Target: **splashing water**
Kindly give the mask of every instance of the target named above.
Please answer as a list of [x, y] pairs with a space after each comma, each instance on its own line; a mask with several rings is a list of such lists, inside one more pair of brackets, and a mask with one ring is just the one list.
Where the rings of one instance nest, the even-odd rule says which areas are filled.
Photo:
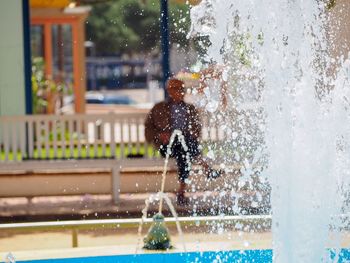
[[141, 242], [143, 225], [147, 217], [149, 207], [150, 203], [155, 200], [159, 200], [159, 209], [158, 213], [162, 215], [163, 203], [164, 199], [169, 208], [172, 214], [175, 219], [177, 230], [181, 241], [183, 245], [184, 252], [187, 252], [186, 247], [183, 236], [183, 232], [177, 215], [176, 210], [172, 203], [170, 199], [164, 191], [166, 178], [167, 170], [168, 165], [171, 154], [171, 149], [176, 137], [179, 140], [183, 148], [186, 152], [186, 158], [189, 165], [191, 164], [190, 159], [189, 153], [187, 152], [188, 148], [185, 141], [183, 134], [180, 130], [174, 130], [170, 137], [169, 144], [168, 142], [167, 149], [164, 164], [162, 176], [161, 190], [156, 195], [152, 195], [145, 200], [145, 206], [142, 212], [142, 216], [139, 224], [138, 231], [138, 237], [135, 254], [137, 254]]
[[[335, 215], [346, 211], [347, 207], [344, 203], [344, 195], [348, 189], [350, 144], [349, 129], [349, 62], [331, 57], [331, 51], [334, 47], [328, 9], [326, 1], [306, 0], [302, 1], [292, 0], [203, 0], [200, 5], [192, 8], [191, 12], [192, 26], [190, 34], [193, 37], [205, 37], [209, 42], [206, 55], [201, 59], [209, 65], [219, 65], [223, 67], [221, 78], [226, 82], [227, 108], [220, 118], [225, 120], [226, 129], [233, 135], [223, 147], [231, 147], [231, 154], [226, 150], [226, 163], [233, 159], [251, 167], [260, 165], [261, 169], [258, 173], [260, 177], [266, 177], [272, 188], [273, 238], [274, 262], [321, 262], [328, 261], [325, 256], [330, 226], [336, 224]], [[209, 106], [208, 114], [218, 121], [219, 111]], [[244, 176], [249, 177], [248, 173], [257, 175], [257, 171], [246, 169]], [[212, 87], [208, 87], [218, 91], [217, 86]]]
[[155, 200], [162, 200], [164, 199], [170, 210], [175, 220], [176, 225], [180, 240], [183, 246], [184, 252], [186, 252], [187, 251], [183, 235], [183, 233], [180, 222], [179, 222], [177, 213], [176, 212], [175, 208], [171, 202], [170, 198], [164, 193], [160, 192], [155, 195], [151, 195], [148, 199], [145, 200], [145, 206], [143, 210], [142, 211], [142, 216], [139, 224], [138, 231], [138, 236], [135, 254], [138, 254], [139, 248], [141, 243], [142, 237], [143, 223], [144, 225], [146, 218], [147, 220], [147, 215], [150, 203], [154, 201]]
[[190, 167], [191, 162], [190, 161], [190, 157], [188, 152], [188, 148], [185, 141], [184, 137], [181, 131], [179, 130], [174, 130], [170, 137], [169, 144], [168, 142], [167, 149], [164, 164], [162, 176], [162, 180], [160, 194], [161, 192], [160, 198], [159, 209], [159, 213], [162, 213], [163, 198], [164, 194], [164, 190], [166, 178], [168, 162], [171, 155], [171, 149], [175, 140], [176, 136], [177, 137], [186, 153], [186, 160]]
[[10, 251], [6, 256], [4, 260], [5, 263], [16, 263], [16, 260], [14, 256]]

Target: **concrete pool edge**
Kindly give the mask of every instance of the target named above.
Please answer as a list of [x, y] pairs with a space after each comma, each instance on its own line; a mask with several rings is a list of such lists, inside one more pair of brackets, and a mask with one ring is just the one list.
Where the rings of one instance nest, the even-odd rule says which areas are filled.
[[[66, 248], [55, 249], [39, 250], [18, 251], [12, 252], [13, 255], [17, 261], [47, 260], [52, 259], [81, 258], [90, 257], [113, 256], [117, 256], [134, 255], [136, 251], [136, 241], [134, 245], [118, 245], [114, 246], [92, 247]], [[139, 249], [138, 253], [143, 255], [152, 254], [164, 254], [187, 253], [199, 253], [229, 251], [240, 251], [240, 249], [250, 249], [244, 246], [236, 247], [232, 247], [232, 243], [225, 241], [220, 242], [203, 242], [199, 243], [197, 242], [190, 243], [186, 242], [186, 253], [181, 243], [176, 243], [175, 248], [168, 251], [151, 251]], [[8, 252], [0, 252], [0, 260], [4, 260]], [[269, 249], [269, 247], [258, 247], [251, 250], [264, 250]]]
[[[16, 262], [31, 263], [45, 263], [54, 262], [61, 263], [65, 262], [78, 263], [86, 263], [133, 262], [153, 262], [157, 259], [157, 262], [192, 262], [199, 258], [210, 260], [209, 262], [218, 257], [227, 259], [262, 259], [258, 262], [268, 262], [272, 260], [272, 249], [260, 250], [240, 250], [206, 251], [189, 251], [185, 252], [176, 250], [177, 249], [162, 252], [152, 251], [143, 252], [138, 254], [129, 253], [116, 254], [118, 253], [107, 253], [106, 249], [100, 250], [105, 253], [90, 255], [85, 254], [90, 249], [86, 248], [77, 253], [73, 256], [72, 254], [63, 256], [61, 250], [61, 255], [57, 257], [51, 257], [38, 259], [33, 254], [31, 259], [29, 258], [25, 259], [20, 257], [19, 255], [13, 254]], [[50, 252], [46, 254], [49, 257]]]
[[[200, 258], [204, 260], [210, 260], [209, 262], [218, 257], [228, 262], [233, 259], [244, 260], [240, 262], [251, 262], [252, 259], [257, 260], [252, 262], [272, 262], [272, 257], [273, 253], [271, 248], [253, 249], [229, 249], [226, 242], [210, 242], [197, 244], [191, 243], [186, 252], [184, 252], [183, 248], [178, 246], [174, 249], [167, 251], [151, 251], [139, 250], [137, 255], [135, 246], [126, 245], [103, 247], [95, 247], [73, 248], [51, 250], [23, 251], [19, 251], [12, 254], [17, 262], [30, 263], [46, 263], [51, 262], [62, 263], [66, 262], [75, 263], [80, 263], [139, 262], [153, 262], [157, 259], [158, 262], [194, 262], [190, 260], [194, 260]], [[341, 248], [340, 257], [337, 262], [350, 262], [350, 249]], [[333, 249], [328, 249], [331, 258], [334, 259], [335, 254]], [[0, 253], [0, 259], [4, 260], [7, 253]]]
[[[152, 253], [133, 254], [111, 255], [91, 256], [87, 256], [63, 258], [56, 258], [36, 260], [16, 260], [16, 262], [29, 263], [113, 263], [117, 262], [121, 263], [132, 262], [144, 262], [142, 263], [153, 262], [175, 263], [184, 262], [273, 262], [273, 252], [270, 248], [264, 250], [238, 250], [220, 251], [188, 252], [176, 252], [170, 253], [166, 252], [158, 253], [150, 252]], [[339, 257], [336, 262], [342, 263], [349, 262], [350, 258], [350, 251], [347, 249], [341, 249]], [[330, 260], [335, 261], [335, 253], [330, 250]], [[320, 255], [320, 260], [322, 259], [322, 255]]]

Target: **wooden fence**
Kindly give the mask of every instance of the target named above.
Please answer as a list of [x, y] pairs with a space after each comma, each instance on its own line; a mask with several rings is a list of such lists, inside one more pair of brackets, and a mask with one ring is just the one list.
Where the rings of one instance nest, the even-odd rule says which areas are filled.
[[[37, 115], [15, 116], [0, 116], [0, 162], [12, 162], [37, 159], [73, 159], [107, 158], [120, 159], [141, 156], [144, 158], [159, 158], [159, 155], [155, 149], [145, 141], [144, 132], [144, 122], [146, 117], [146, 113], [139, 113], [121, 114], [111, 113], [109, 114], [89, 115], [85, 114], [63, 115]], [[202, 141], [221, 140], [225, 138], [225, 133], [218, 128], [216, 123], [212, 122], [209, 118], [203, 118]]]

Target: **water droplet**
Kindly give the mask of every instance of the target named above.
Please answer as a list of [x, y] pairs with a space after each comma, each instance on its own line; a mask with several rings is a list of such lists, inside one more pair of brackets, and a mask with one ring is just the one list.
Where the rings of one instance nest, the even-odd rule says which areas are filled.
[[207, 157], [211, 159], [215, 159], [215, 155], [213, 150], [209, 150], [207, 154]]

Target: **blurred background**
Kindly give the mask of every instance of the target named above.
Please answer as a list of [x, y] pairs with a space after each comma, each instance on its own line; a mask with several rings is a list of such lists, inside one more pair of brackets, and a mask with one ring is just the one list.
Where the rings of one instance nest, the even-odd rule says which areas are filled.
[[[161, 5], [159, 0], [82, 0], [78, 1], [58, 0], [54, 1], [32, 0], [30, 4], [31, 22], [30, 37], [32, 61], [33, 113], [64, 114], [77, 112], [96, 113], [115, 111], [148, 109], [157, 102], [164, 99], [162, 63], [161, 32]], [[191, 4], [187, 1], [169, 1], [169, 48], [170, 74], [181, 74], [193, 71], [197, 64], [197, 51], [200, 51], [196, 39], [188, 36], [190, 24], [190, 12]], [[74, 101], [80, 99], [86, 101], [78, 103]], [[84, 89], [86, 93], [82, 96]]]

